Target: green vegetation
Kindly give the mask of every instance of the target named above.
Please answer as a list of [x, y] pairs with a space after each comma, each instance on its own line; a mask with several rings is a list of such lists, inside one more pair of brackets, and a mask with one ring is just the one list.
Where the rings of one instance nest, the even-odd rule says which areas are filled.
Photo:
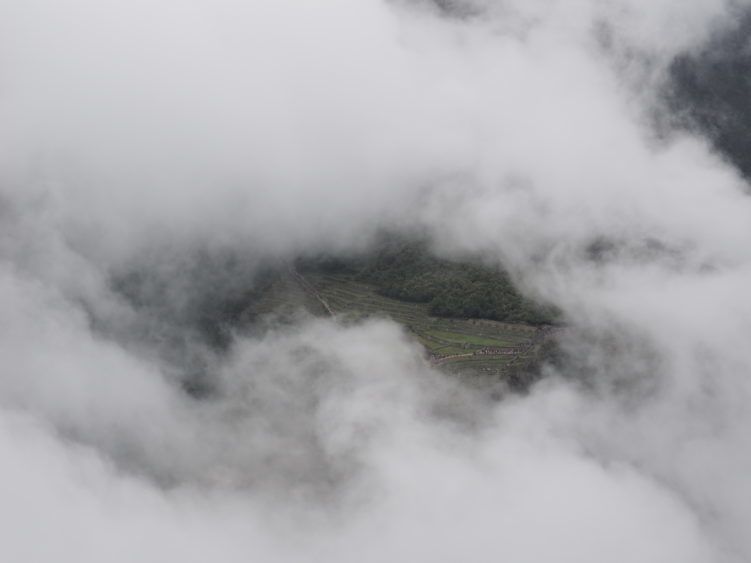
[[457, 343], [464, 343], [479, 346], [513, 346], [513, 342], [491, 338], [453, 332], [439, 331], [429, 331], [427, 334], [438, 339], [442, 339], [446, 341]]
[[478, 264], [453, 262], [432, 256], [424, 244], [391, 239], [385, 242], [378, 251], [367, 256], [348, 259], [323, 259], [302, 264], [303, 270], [348, 275], [359, 281], [372, 285], [380, 295], [402, 301], [426, 304], [429, 314], [440, 317], [489, 319], [515, 323], [542, 325], [555, 323], [556, 313], [552, 308], [537, 304], [522, 296], [514, 287], [507, 274]]
[[231, 254], [205, 252], [180, 256], [172, 263], [159, 264], [158, 275], [146, 274], [155, 270], [149, 262], [112, 277], [112, 288], [136, 310], [149, 311], [146, 328], [166, 343], [170, 361], [184, 364], [188, 376], [184, 385], [191, 394], [202, 395], [207, 392], [205, 374], [210, 353], [227, 351], [238, 334], [262, 334], [281, 325], [294, 324], [310, 316], [332, 316], [345, 323], [369, 318], [388, 317], [400, 324], [424, 348], [426, 359], [439, 368], [458, 374], [482, 374], [524, 384], [530, 380], [517, 374], [531, 373], [545, 348], [551, 328], [543, 324], [555, 318], [552, 312], [522, 297], [513, 287], [505, 274], [474, 264], [461, 264], [435, 258], [422, 243], [391, 240], [370, 254], [345, 259], [317, 258], [288, 263], [249, 264]]
[[388, 317], [403, 325], [425, 349], [432, 363], [452, 373], [467, 374], [479, 374], [505, 378], [512, 383], [519, 383], [524, 379], [517, 375], [534, 362], [545, 340], [547, 329], [523, 324], [502, 322], [490, 320], [443, 318], [431, 315], [429, 303], [399, 300], [383, 295], [378, 286], [361, 281], [361, 276], [341, 268], [337, 269], [338, 273], [315, 271], [309, 267], [305, 274], [305, 281], [320, 299], [324, 300], [334, 314], [343, 319], [356, 320], [377, 317]]

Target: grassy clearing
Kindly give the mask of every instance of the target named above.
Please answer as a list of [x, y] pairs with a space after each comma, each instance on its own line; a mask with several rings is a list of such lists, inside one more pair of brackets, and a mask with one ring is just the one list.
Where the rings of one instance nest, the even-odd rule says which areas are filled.
[[433, 337], [454, 343], [467, 344], [479, 347], [501, 347], [512, 346], [515, 344], [509, 341], [468, 334], [461, 332], [452, 332], [441, 330], [430, 330], [425, 333]]
[[[378, 294], [374, 286], [354, 280], [346, 275], [307, 273], [305, 277], [336, 314], [349, 319], [360, 319], [372, 317], [388, 317], [403, 325], [413, 334], [435, 361], [449, 372], [472, 372], [488, 374], [503, 375], [519, 356], [515, 355], [494, 355], [478, 354], [484, 349], [512, 347], [529, 343], [536, 333], [535, 327], [485, 320], [451, 319], [431, 317], [428, 304], [401, 301]], [[451, 356], [465, 355], [456, 359]]]

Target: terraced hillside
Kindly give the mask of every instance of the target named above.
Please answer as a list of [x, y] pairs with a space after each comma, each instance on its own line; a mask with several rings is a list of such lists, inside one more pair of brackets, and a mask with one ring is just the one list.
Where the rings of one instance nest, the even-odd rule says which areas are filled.
[[537, 327], [521, 324], [512, 324], [489, 320], [441, 318], [429, 315], [429, 304], [403, 301], [380, 295], [376, 287], [358, 280], [353, 275], [307, 272], [303, 275], [292, 269], [291, 274], [306, 291], [318, 301], [322, 309], [345, 320], [357, 320], [370, 317], [389, 317], [406, 327], [425, 348], [427, 356], [432, 363], [448, 371], [461, 374], [481, 374], [502, 377], [514, 378], [527, 371], [539, 358], [552, 330], [548, 327]]

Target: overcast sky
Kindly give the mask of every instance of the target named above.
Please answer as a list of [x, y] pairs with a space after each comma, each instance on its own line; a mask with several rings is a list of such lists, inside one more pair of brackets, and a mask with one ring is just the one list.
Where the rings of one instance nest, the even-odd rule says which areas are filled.
[[[131, 0], [0, 0], [0, 457], [0, 559], [11, 562], [250, 561], [741, 562], [751, 560], [751, 380], [751, 209], [746, 182], [705, 137], [665, 125], [662, 98], [672, 61], [732, 28], [747, 3], [715, 0], [472, 0], [452, 2], [360, 0]], [[476, 258], [509, 270], [523, 292], [561, 308], [567, 327], [561, 344], [570, 357], [526, 394], [495, 401], [424, 364], [421, 351], [393, 322], [377, 321], [351, 326], [313, 319], [254, 338], [240, 336], [225, 353], [217, 356], [185, 329], [179, 316], [132, 306], [115, 289], [113, 279], [132, 272], [164, 285], [165, 310], [252, 281], [257, 265], [305, 254], [362, 251], [382, 229], [422, 233], [439, 255]], [[198, 362], [223, 391], [208, 401], [191, 398], [176, 382], [187, 363]], [[241, 267], [217, 268], [207, 283], [196, 255], [239, 256]], [[609, 250], [593, 261], [591, 245], [605, 242]], [[180, 349], [160, 332], [181, 337]]]

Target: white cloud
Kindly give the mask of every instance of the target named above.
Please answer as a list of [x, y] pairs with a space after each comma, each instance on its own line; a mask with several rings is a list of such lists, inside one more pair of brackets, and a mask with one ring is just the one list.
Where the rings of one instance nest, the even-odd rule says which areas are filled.
[[[751, 553], [745, 530], [751, 517], [747, 480], [750, 468], [748, 353], [751, 212], [744, 182], [701, 140], [682, 135], [660, 140], [648, 124], [657, 85], [672, 56], [696, 46], [729, 13], [725, 1], [691, 2], [475, 2], [479, 14], [460, 20], [396, 2], [332, 0], [316, 4], [284, 1], [135, 2], [0, 0], [0, 374], [1, 524], [8, 534], [0, 553], [8, 561], [320, 560], [511, 561], [744, 561]], [[180, 303], [185, 291], [220, 291], [186, 275], [193, 251], [227, 251], [248, 260], [247, 276], [263, 256], [282, 260], [299, 252], [360, 248], [383, 226], [428, 231], [441, 253], [476, 254], [510, 269], [526, 291], [557, 303], [572, 326], [564, 344], [572, 359], [527, 395], [496, 402], [428, 369], [397, 327], [383, 321], [348, 327], [318, 320], [256, 338], [239, 338], [223, 358], [209, 357], [176, 320], [134, 309], [110, 290], [109, 275], [134, 267], [169, 283], [165, 299]], [[211, 399], [193, 400], [176, 385], [165, 357], [187, 353], [203, 359], [220, 387]], [[611, 244], [598, 262], [587, 248], [600, 241]], [[605, 28], [613, 40], [609, 51], [600, 46]]]

